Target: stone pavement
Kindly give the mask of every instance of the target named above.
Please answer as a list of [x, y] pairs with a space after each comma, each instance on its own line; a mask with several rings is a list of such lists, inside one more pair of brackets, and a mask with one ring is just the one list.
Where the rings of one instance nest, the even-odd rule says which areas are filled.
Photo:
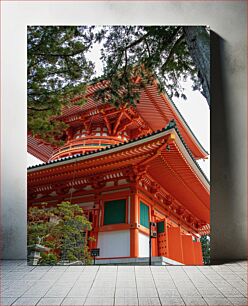
[[1, 305], [73, 305], [155, 305], [247, 305], [247, 262], [238, 262], [224, 265], [200, 266], [95, 266], [72, 266], [68, 267], [62, 266], [57, 267], [43, 266], [27, 266], [26, 261], [6, 261], [1, 261]]

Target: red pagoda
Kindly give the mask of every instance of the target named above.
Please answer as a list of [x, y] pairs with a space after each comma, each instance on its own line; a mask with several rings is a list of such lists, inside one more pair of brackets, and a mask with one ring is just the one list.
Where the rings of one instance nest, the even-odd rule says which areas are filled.
[[127, 107], [123, 106], [118, 109], [113, 106], [96, 102], [93, 93], [104, 86], [104, 81], [89, 86], [86, 96], [87, 102], [82, 106], [75, 106], [64, 109], [62, 115], [55, 119], [67, 123], [66, 140], [64, 146], [56, 147], [28, 134], [28, 152], [46, 163], [28, 168], [28, 206], [37, 206], [46, 201], [52, 207], [63, 201], [79, 204], [92, 223], [93, 229], [88, 235], [95, 237], [95, 242], [89, 242], [89, 248], [100, 248], [100, 255], [97, 262], [132, 262], [140, 258], [149, 257], [149, 223], [154, 222], [157, 226], [157, 237], [152, 239], [152, 256], [166, 258], [184, 264], [203, 264], [201, 244], [199, 240], [201, 235], [209, 234], [210, 212], [210, 198], [209, 183], [196, 160], [207, 158], [208, 153], [204, 150], [175, 106], [166, 95], [158, 92], [156, 81], [142, 90], [139, 102], [136, 107]]

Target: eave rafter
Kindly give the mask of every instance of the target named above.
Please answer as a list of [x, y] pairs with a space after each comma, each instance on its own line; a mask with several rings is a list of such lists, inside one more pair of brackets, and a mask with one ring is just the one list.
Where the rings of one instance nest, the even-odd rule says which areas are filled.
[[128, 162], [130, 165], [130, 159], [133, 164], [143, 160], [147, 158], [153, 154], [153, 151], [158, 149], [162, 145], [166, 142], [167, 137], [160, 139], [140, 144], [139, 146], [130, 148], [122, 151], [119, 151], [109, 155], [105, 155], [97, 158], [86, 159], [85, 161], [77, 163], [77, 160], [67, 165], [63, 165], [62, 167], [50, 168], [35, 172], [29, 174], [29, 178], [30, 182], [34, 181], [45, 180], [49, 180], [54, 177], [55, 179], [65, 173], [73, 173], [76, 164], [78, 171], [87, 171], [85, 170], [92, 171], [100, 167], [114, 167], [116, 164]]
[[64, 179], [60, 181], [50, 182], [47, 184], [42, 185], [34, 186], [33, 187], [29, 186], [29, 197], [34, 198], [38, 195], [43, 195], [39, 199], [51, 196], [51, 193], [56, 192], [57, 195], [64, 195], [68, 194], [73, 187], [73, 195], [76, 196], [81, 194], [83, 190], [86, 186], [90, 186], [94, 189], [98, 190], [99, 193], [104, 186], [105, 186], [107, 182], [112, 181], [116, 182], [121, 179], [125, 179], [129, 182], [130, 174], [130, 166], [123, 167], [117, 168], [114, 170], [103, 170], [100, 172], [95, 173], [91, 173], [91, 172], [86, 175], [79, 176], [78, 174], [75, 179]]
[[137, 127], [141, 133], [141, 135], [146, 135], [144, 134], [152, 133], [153, 131], [149, 126], [145, 120], [141, 116], [137, 111], [135, 111], [133, 107], [129, 107], [131, 108], [126, 109], [125, 115], [131, 122], [135, 122], [135, 123]]
[[169, 119], [167, 117], [167, 115], [166, 117], [163, 111], [162, 112], [156, 101], [151, 94], [147, 88], [146, 87], [145, 92], [146, 94], [152, 102], [158, 112], [166, 122], [169, 122]]
[[[117, 158], [112, 160], [111, 163], [107, 162], [96, 165], [93, 164], [83, 168], [75, 168], [74, 172], [70, 171], [62, 171], [58, 174], [52, 173], [49, 176], [45, 175], [45, 171], [44, 170], [44, 174], [40, 174], [40, 176], [35, 178], [30, 177], [29, 182], [30, 180], [30, 186], [37, 184], [44, 185], [42, 184], [46, 185], [49, 182], [53, 183], [59, 180], [73, 180], [73, 177], [79, 177], [91, 174], [91, 173], [95, 174], [99, 171], [108, 171], [112, 169], [112, 168], [121, 167], [127, 164], [128, 162], [130, 165], [130, 155], [126, 155], [126, 156], [119, 159]], [[140, 160], [149, 156], [150, 153], [143, 154], [145, 152], [141, 152], [140, 154], [132, 158], [132, 163], [136, 163]]]
[[142, 188], [142, 191], [145, 193], [151, 194], [155, 201], [159, 203], [166, 211], [168, 215], [173, 216], [176, 223], [185, 224], [192, 230], [199, 233], [200, 229], [208, 224], [195, 216], [187, 209], [174, 198], [147, 173], [141, 178], [139, 184], [139, 188]]
[[[191, 185], [192, 184], [185, 179], [187, 175], [194, 176], [195, 180], [208, 192], [209, 192], [204, 185], [185, 158], [180, 151], [176, 143], [177, 142], [173, 142], [170, 147], [170, 151], [165, 153], [165, 149], [161, 147], [161, 151], [164, 154], [160, 154], [160, 159], [163, 164], [167, 167], [180, 182], [183, 185], [194, 194], [201, 203], [206, 207], [206, 205]], [[181, 157], [181, 159], [179, 159], [184, 161], [184, 164], [180, 167], [178, 167], [178, 163], [174, 157], [173, 162], [164, 156], [167, 154], [173, 153], [174, 148]], [[187, 168], [187, 172], [185, 172], [182, 176], [183, 171], [186, 171]]]

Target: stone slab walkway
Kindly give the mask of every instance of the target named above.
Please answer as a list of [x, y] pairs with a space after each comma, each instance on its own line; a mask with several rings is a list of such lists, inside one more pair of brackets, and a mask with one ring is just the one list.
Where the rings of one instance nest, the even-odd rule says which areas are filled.
[[1, 298], [0, 305], [23, 305], [27, 306], [36, 305], [98, 305], [122, 305], [153, 305], [157, 306], [170, 305], [247, 305], [247, 262], [237, 262], [223, 265], [201, 266], [98, 266], [72, 266], [68, 267], [62, 266], [58, 267], [42, 266], [27, 266], [26, 261], [11, 261], [3, 260], [1, 264]]

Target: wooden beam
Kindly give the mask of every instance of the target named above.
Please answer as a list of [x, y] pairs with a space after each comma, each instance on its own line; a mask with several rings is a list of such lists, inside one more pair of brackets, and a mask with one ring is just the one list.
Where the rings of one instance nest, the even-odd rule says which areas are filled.
[[123, 111], [121, 111], [114, 127], [113, 131], [113, 135], [116, 135], [117, 130], [119, 126], [124, 113], [124, 109]]
[[109, 135], [112, 135], [112, 129], [110, 123], [104, 110], [101, 110], [102, 116], [103, 114], [103, 119], [105, 123], [108, 130]]

